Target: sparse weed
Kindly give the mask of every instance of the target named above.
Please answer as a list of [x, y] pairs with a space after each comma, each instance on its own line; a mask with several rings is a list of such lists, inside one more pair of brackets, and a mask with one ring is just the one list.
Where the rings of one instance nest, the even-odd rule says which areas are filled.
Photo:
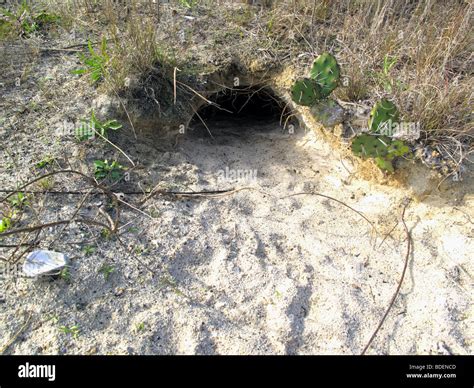
[[78, 325], [74, 325], [72, 326], [60, 326], [59, 330], [63, 333], [67, 335], [71, 335], [73, 339], [77, 339], [80, 333], [80, 330]]
[[110, 164], [107, 160], [95, 160], [94, 163], [95, 170], [94, 173], [95, 178], [100, 181], [107, 180], [111, 180], [109, 181], [115, 182], [119, 181], [123, 176], [124, 171], [124, 167], [116, 161], [112, 161]]
[[72, 278], [71, 275], [69, 268], [65, 267], [67, 268], [62, 269], [59, 274], [59, 277], [67, 283], [71, 283]]
[[12, 207], [13, 207], [16, 209], [20, 210], [24, 207], [28, 205], [27, 198], [24, 193], [20, 192], [18, 192], [18, 193], [9, 199], [9, 201]]
[[82, 120], [81, 126], [76, 129], [76, 138], [80, 141], [88, 140], [95, 137], [96, 132], [101, 136], [107, 138], [109, 129], [114, 131], [122, 128], [122, 124], [121, 124], [116, 120], [108, 120], [104, 122], [99, 121], [96, 117], [94, 111], [92, 111], [89, 120]]
[[54, 177], [49, 176], [42, 179], [38, 182], [40, 186], [43, 190], [51, 190], [54, 186], [55, 182], [53, 178]]
[[35, 12], [28, 1], [23, 0], [15, 10], [9, 10], [0, 8], [0, 39], [14, 35], [18, 35], [26, 38], [35, 33], [44, 30], [51, 25], [56, 24], [60, 21], [60, 17], [55, 14], [47, 12], [43, 10], [39, 12]]
[[403, 85], [401, 81], [394, 79], [391, 73], [392, 69], [398, 62], [398, 57], [386, 54], [384, 57], [382, 71], [378, 72], [373, 72], [373, 76], [378, 84], [382, 86], [385, 92], [390, 93], [394, 92], [395, 87], [402, 91]]
[[198, 0], [180, 0], [178, 1], [180, 5], [189, 9], [190, 9], [194, 7], [198, 4]]
[[46, 167], [52, 164], [55, 160], [55, 158], [50, 155], [47, 155], [35, 165], [37, 168], [41, 169]]
[[94, 49], [90, 40], [88, 43], [88, 55], [80, 54], [79, 57], [81, 61], [85, 67], [78, 69], [74, 70], [73, 73], [78, 75], [89, 74], [92, 84], [95, 84], [104, 79], [107, 65], [108, 65], [110, 58], [107, 52], [107, 41], [105, 37], [101, 40], [101, 45], [99, 50], [97, 53]]
[[12, 224], [12, 220], [11, 217], [5, 216], [0, 220], [0, 233], [2, 233], [9, 229], [10, 228]]
[[94, 246], [90, 245], [86, 245], [82, 250], [86, 256], [89, 256], [96, 252], [96, 248]]
[[51, 324], [52, 322], [55, 326], [59, 321], [59, 316], [56, 314], [50, 314], [46, 319], [47, 321], [51, 321]]
[[105, 264], [99, 269], [99, 273], [103, 275], [105, 280], [108, 281], [111, 275], [115, 270], [116, 269], [112, 266], [107, 264]]

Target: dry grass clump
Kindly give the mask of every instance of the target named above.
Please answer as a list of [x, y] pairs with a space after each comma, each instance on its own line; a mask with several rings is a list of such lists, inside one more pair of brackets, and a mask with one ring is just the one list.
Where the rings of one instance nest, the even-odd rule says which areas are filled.
[[392, 0], [371, 2], [349, 0], [340, 2], [322, 1], [292, 1], [284, 2], [275, 8], [273, 21], [274, 29], [286, 32], [280, 39], [295, 40], [294, 36], [304, 36], [303, 48], [316, 54], [326, 50], [334, 53], [341, 64], [347, 80], [344, 86], [336, 90], [336, 96], [344, 100], [355, 101], [363, 99], [373, 99], [385, 96], [394, 100], [400, 108], [405, 121], [419, 122], [424, 140], [436, 147], [444, 147], [453, 158], [467, 160], [474, 150], [472, 144], [474, 133], [472, 110], [473, 60], [472, 54], [473, 40], [472, 27], [473, 3], [465, 1], [435, 1], [431, 0], [413, 1]]

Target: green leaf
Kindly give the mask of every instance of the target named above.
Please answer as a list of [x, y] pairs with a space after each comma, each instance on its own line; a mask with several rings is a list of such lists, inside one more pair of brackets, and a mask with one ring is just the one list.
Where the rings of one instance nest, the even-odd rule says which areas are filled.
[[11, 219], [7, 217], [3, 217], [0, 222], [0, 233], [2, 233], [11, 227]]
[[356, 155], [364, 158], [369, 157], [385, 157], [388, 153], [388, 147], [387, 147], [390, 143], [390, 138], [382, 136], [375, 136], [368, 134], [361, 134], [353, 139], [351, 148], [353, 153]]
[[95, 54], [94, 50], [92, 46], [92, 43], [89, 39], [88, 42], [88, 49], [90, 54], [93, 55]]
[[96, 69], [91, 72], [91, 78], [93, 82], [94, 83], [98, 82], [102, 77], [102, 74], [101, 69]]
[[94, 172], [96, 178], [101, 180], [109, 177], [113, 181], [117, 181], [121, 179], [123, 175], [123, 167], [118, 162], [114, 161], [110, 163], [106, 160], [103, 161], [99, 160], [94, 161], [95, 169], [95, 174]]
[[106, 128], [110, 129], [115, 130], [122, 128], [122, 124], [115, 120], [110, 120], [106, 122], [101, 125], [105, 128]]
[[10, 204], [14, 207], [17, 208], [22, 208], [26, 203], [27, 198], [26, 197], [23, 192], [18, 192], [15, 196], [9, 199]]
[[75, 69], [77, 70], [72, 70], [71, 73], [75, 75], [81, 75], [86, 73], [88, 71], [85, 69]]

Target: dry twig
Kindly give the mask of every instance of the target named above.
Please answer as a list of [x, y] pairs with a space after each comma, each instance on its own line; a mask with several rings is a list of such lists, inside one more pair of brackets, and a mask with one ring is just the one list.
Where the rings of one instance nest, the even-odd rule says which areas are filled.
[[410, 233], [405, 222], [404, 217], [405, 212], [410, 202], [407, 202], [402, 211], [401, 217], [401, 221], [404, 227], [406, 233], [407, 239], [407, 252], [406, 252], [404, 265], [400, 279], [396, 290], [382, 318], [379, 323], [362, 352], [361, 355], [365, 355], [366, 352], [371, 345], [376, 336], [383, 324], [388, 315], [396, 300], [402, 285], [406, 272], [408, 265], [412, 242]]

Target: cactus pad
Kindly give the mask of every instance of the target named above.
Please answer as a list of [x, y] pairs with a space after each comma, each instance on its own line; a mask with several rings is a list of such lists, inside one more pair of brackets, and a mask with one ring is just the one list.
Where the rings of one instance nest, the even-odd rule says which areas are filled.
[[375, 104], [370, 114], [370, 117], [368, 123], [369, 131], [379, 133], [384, 133], [386, 128], [385, 127], [390, 121], [390, 119], [392, 123], [397, 123], [399, 118], [399, 113], [396, 106], [393, 102], [383, 99]]
[[318, 85], [311, 79], [307, 78], [299, 78], [295, 83], [291, 91], [293, 101], [300, 105], [309, 106], [315, 103], [321, 96], [320, 89]]
[[364, 158], [369, 157], [375, 158], [378, 157], [383, 157], [387, 156], [388, 152], [388, 148], [392, 141], [388, 137], [382, 136], [374, 136], [366, 134], [361, 134], [354, 139], [351, 146], [352, 152], [356, 155]]
[[314, 63], [310, 72], [310, 77], [320, 86], [321, 90], [321, 94], [323, 98], [327, 97], [337, 86], [339, 81], [340, 75], [340, 69], [335, 57], [328, 53], [324, 53], [317, 57]]
[[375, 164], [381, 169], [390, 172], [394, 172], [394, 167], [392, 162], [398, 157], [401, 157], [411, 153], [410, 149], [403, 141], [397, 140], [393, 140], [386, 136], [382, 136], [366, 134], [362, 134], [353, 139], [351, 148], [353, 153], [358, 156], [365, 158], [369, 157], [374, 159]]

